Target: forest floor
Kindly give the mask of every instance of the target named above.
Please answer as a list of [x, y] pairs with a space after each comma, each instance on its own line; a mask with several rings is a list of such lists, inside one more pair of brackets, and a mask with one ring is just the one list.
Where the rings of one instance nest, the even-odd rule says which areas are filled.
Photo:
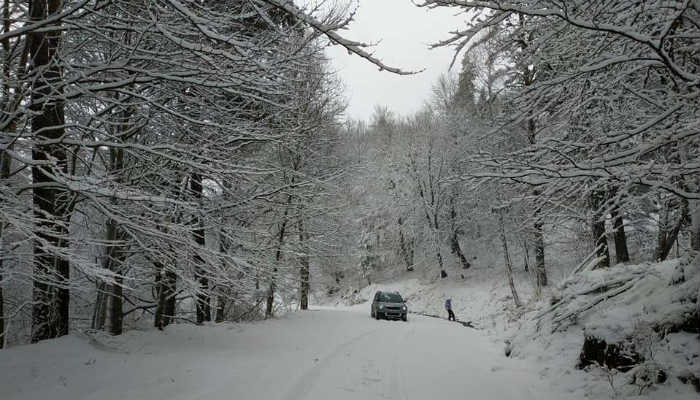
[[322, 308], [310, 311], [290, 313], [280, 318], [256, 323], [222, 324], [208, 326], [174, 325], [163, 331], [132, 331], [118, 337], [73, 335], [32, 345], [14, 347], [0, 352], [0, 399], [104, 400], [121, 399], [148, 400], [198, 400], [263, 399], [267, 400], [334, 399], [438, 399], [561, 400], [578, 398], [557, 388], [556, 382], [542, 380], [537, 372], [539, 368], [524, 360], [506, 358], [501, 345], [490, 340], [483, 332], [440, 319], [411, 315], [408, 322], [394, 321], [377, 321], [370, 318], [367, 304], [342, 308]]

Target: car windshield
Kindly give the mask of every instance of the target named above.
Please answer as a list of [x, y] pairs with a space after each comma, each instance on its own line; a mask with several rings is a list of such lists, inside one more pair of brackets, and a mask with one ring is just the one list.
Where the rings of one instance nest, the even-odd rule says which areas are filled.
[[403, 300], [401, 296], [397, 293], [382, 293], [380, 300], [384, 302], [400, 303], [404, 301]]

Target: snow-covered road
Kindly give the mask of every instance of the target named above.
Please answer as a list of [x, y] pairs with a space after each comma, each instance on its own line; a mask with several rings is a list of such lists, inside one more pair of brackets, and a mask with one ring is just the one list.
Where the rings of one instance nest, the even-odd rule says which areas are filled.
[[120, 337], [98, 342], [78, 337], [68, 337], [0, 352], [0, 399], [105, 400], [129, 399], [138, 400], [253, 400], [376, 399], [447, 400], [451, 399], [538, 400], [571, 398], [539, 379], [536, 367], [524, 361], [504, 358], [502, 346], [491, 342], [478, 331], [439, 319], [412, 316], [408, 323], [371, 320], [367, 312], [324, 309], [297, 313], [275, 320], [259, 323], [197, 327], [186, 325], [171, 326], [166, 332], [132, 332]]

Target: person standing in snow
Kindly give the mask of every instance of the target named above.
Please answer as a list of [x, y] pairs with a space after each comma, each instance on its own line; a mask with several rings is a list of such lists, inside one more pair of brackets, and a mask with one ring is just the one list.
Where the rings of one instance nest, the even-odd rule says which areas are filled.
[[455, 321], [456, 320], [455, 315], [452, 309], [452, 307], [451, 298], [448, 298], [445, 303], [445, 309], [447, 310], [448, 314], [448, 320], [453, 321]]

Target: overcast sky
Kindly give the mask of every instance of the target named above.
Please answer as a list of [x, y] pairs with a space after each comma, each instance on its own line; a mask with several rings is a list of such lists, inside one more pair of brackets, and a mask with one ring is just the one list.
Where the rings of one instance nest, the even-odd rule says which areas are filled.
[[430, 94], [431, 87], [441, 73], [448, 71], [449, 64], [454, 53], [451, 48], [428, 50], [428, 44], [448, 37], [450, 31], [463, 26], [461, 22], [465, 18], [454, 15], [454, 10], [429, 10], [414, 6], [410, 0], [359, 0], [360, 4], [355, 20], [343, 34], [350, 39], [367, 42], [380, 42], [374, 49], [375, 55], [389, 65], [408, 70], [426, 70], [422, 73], [411, 76], [397, 76], [385, 71], [380, 71], [374, 66], [356, 56], [351, 56], [339, 47], [328, 48], [328, 53], [332, 60], [332, 64], [345, 84], [349, 103], [348, 116], [355, 119], [368, 119], [376, 105], [383, 105], [397, 113], [407, 115], [418, 110]]

